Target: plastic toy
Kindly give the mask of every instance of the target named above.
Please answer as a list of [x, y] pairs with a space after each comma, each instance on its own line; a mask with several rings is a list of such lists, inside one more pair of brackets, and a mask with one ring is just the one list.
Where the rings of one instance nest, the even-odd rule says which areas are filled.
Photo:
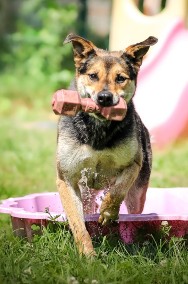
[[[121, 205], [119, 218], [118, 222], [110, 226], [106, 226], [102, 227], [98, 222], [99, 213], [99, 209], [97, 210], [96, 214], [88, 215], [85, 216], [86, 224], [88, 230], [91, 236], [103, 235], [107, 235], [112, 232], [118, 233], [121, 239], [126, 243], [132, 243], [138, 240], [143, 241], [147, 239], [149, 234], [159, 234], [161, 230], [164, 226], [169, 226], [169, 239], [171, 236], [182, 237], [188, 234], [188, 208], [187, 204], [188, 196], [188, 188], [149, 188], [147, 194], [147, 198], [144, 209], [143, 214], [131, 215], [133, 214], [127, 214], [127, 210], [124, 203]], [[47, 226], [50, 222], [54, 223], [54, 220], [61, 222], [65, 222], [66, 218], [61, 203], [58, 192], [48, 192], [28, 195], [23, 197], [11, 198], [4, 200], [0, 202], [0, 213], [10, 214], [12, 223], [14, 234], [18, 236], [27, 237], [30, 241], [35, 233], [42, 233], [42, 226]], [[100, 208], [101, 198], [103, 195], [102, 190], [96, 198], [96, 207]], [[39, 231], [33, 230], [33, 225], [37, 225], [39, 227]]]
[[102, 107], [98, 105], [90, 98], [80, 98], [80, 97], [76, 91], [66, 90], [58, 90], [53, 96], [52, 102], [52, 106], [54, 113], [59, 115], [61, 114], [70, 116], [74, 116], [81, 110], [85, 112], [92, 113], [99, 113], [108, 120], [112, 120], [121, 121], [125, 117], [127, 109], [126, 103], [121, 96], [119, 102], [117, 105], [110, 107]]
[[[150, 132], [154, 143], [158, 147], [164, 147], [178, 138], [183, 137], [188, 135], [188, 78], [187, 74], [188, 64], [188, 29], [185, 28], [188, 10], [188, 0], [175, 1], [173, 0], [166, 1], [166, 7], [159, 13], [153, 16], [147, 16], [141, 13], [137, 7], [135, 1], [131, 0], [113, 0], [112, 19], [110, 33], [110, 50], [117, 50], [123, 49], [129, 44], [133, 44], [142, 40], [148, 36], [152, 35], [158, 38], [158, 42], [143, 62], [138, 77], [138, 81], [136, 94], [134, 98], [135, 106], [144, 123]], [[124, 27], [123, 31], [118, 27]]]
[[154, 142], [157, 146], [162, 147], [177, 139], [179, 137], [188, 135], [188, 75], [187, 77], [188, 69], [188, 32], [181, 21], [175, 21], [160, 39], [157, 48], [154, 53], [149, 56], [143, 63], [142, 67], [138, 76], [138, 85], [135, 97], [134, 99], [136, 108], [146, 126], [150, 132]]
[[[151, 14], [151, 13], [146, 14], [141, 12], [138, 7], [138, 2], [142, 1], [128, 0], [113, 0], [110, 31], [110, 50], [123, 50], [127, 46], [143, 40], [144, 39], [152, 35], [156, 37], [160, 40], [161, 36], [166, 33], [164, 30], [172, 25], [174, 21], [179, 20], [185, 24], [187, 20], [188, 12], [188, 0], [182, 0], [178, 1], [170, 0], [166, 1], [164, 9], [160, 11], [161, 0], [152, 1], [142, 0], [144, 6], [148, 6], [148, 2], [150, 2], [150, 10], [155, 8], [155, 13]], [[123, 30], [119, 28], [119, 27], [123, 27]], [[153, 51], [152, 47], [151, 54]], [[158, 7], [157, 9], [156, 4]], [[157, 50], [157, 44], [156, 47]]]

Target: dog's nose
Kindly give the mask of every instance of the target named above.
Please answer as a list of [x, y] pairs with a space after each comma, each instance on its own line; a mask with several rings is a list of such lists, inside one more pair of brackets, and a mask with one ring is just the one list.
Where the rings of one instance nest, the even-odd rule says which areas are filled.
[[113, 94], [111, 92], [105, 91], [101, 91], [100, 93], [99, 91], [97, 98], [97, 102], [99, 105], [105, 107], [114, 105], [113, 104]]

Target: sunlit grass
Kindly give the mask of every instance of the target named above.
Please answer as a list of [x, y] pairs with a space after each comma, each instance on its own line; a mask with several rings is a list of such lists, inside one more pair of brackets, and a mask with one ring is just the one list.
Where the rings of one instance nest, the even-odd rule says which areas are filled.
[[[50, 123], [38, 124], [25, 123], [22, 121], [9, 120], [11, 121], [3, 120], [2, 119], [0, 127], [1, 138], [0, 141], [1, 161], [0, 170], [0, 199], [15, 196], [24, 195], [33, 192], [50, 191], [55, 190], [55, 159], [56, 137], [56, 130], [55, 126], [52, 128]], [[45, 125], [50, 128], [44, 129]]]
[[89, 259], [79, 256], [75, 246], [70, 232], [60, 229], [53, 233], [48, 229], [44, 229], [44, 234], [40, 237], [35, 237], [32, 243], [13, 237], [10, 232], [1, 232], [0, 239], [1, 244], [0, 257], [0, 277], [1, 283], [75, 283], [115, 283], [141, 283], [145, 284], [150, 283], [187, 283], [188, 277], [187, 265], [188, 261], [188, 255], [186, 246], [183, 240], [172, 239], [169, 243], [151, 241], [141, 245], [136, 244], [127, 246], [119, 241], [111, 243], [107, 238], [101, 238], [95, 244], [97, 255], [94, 259]]
[[151, 177], [151, 186], [162, 187], [188, 187], [188, 141], [187, 139], [181, 140], [166, 148], [160, 151], [154, 150], [153, 153], [153, 167]]

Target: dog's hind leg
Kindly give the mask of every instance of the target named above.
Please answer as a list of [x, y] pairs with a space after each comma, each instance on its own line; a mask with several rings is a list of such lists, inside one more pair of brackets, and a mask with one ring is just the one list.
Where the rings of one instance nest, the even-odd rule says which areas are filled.
[[78, 247], [80, 253], [90, 256], [91, 255], [95, 255], [94, 249], [92, 243], [90, 236], [85, 226], [83, 211], [83, 207], [79, 188], [78, 187], [76, 191], [68, 182], [66, 182], [63, 180], [58, 178], [57, 181], [57, 185], [61, 200], [66, 215], [71, 229], [76, 243]]
[[129, 190], [125, 199], [125, 201], [127, 208], [129, 214], [141, 214], [143, 210], [146, 198], [146, 194], [148, 186], [148, 184], [141, 186], [138, 187], [137, 183], [135, 182]]
[[127, 208], [129, 214], [141, 214], [143, 210], [146, 198], [146, 194], [149, 182], [150, 175], [151, 169], [151, 151], [148, 156], [147, 154], [144, 159], [142, 167], [137, 178], [130, 189], [129, 190], [125, 199], [125, 201]]

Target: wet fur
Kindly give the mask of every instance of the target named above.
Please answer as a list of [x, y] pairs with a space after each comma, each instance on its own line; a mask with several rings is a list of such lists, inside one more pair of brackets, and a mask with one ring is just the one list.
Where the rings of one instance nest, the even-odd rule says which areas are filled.
[[[58, 125], [57, 158], [57, 185], [65, 212], [80, 252], [89, 255], [95, 254], [90, 237], [86, 229], [84, 222], [84, 213], [94, 213], [95, 209], [94, 204], [95, 195], [99, 189], [108, 189], [100, 209], [100, 213], [99, 222], [104, 225], [113, 220], [117, 220], [121, 202], [125, 200], [129, 213], [141, 213], [143, 209], [151, 170], [151, 163], [152, 157], [149, 134], [142, 122], [134, 107], [132, 99], [135, 93], [137, 76], [143, 57], [151, 45], [155, 44], [157, 40], [151, 36], [145, 41], [129, 47], [124, 51], [116, 52], [110, 52], [98, 49], [94, 44], [78, 36], [72, 34], [67, 37], [66, 42], [73, 42], [74, 58], [76, 69], [76, 79], [71, 89], [78, 90], [81, 97], [90, 97], [97, 102], [98, 93], [102, 91], [107, 91], [113, 94], [113, 104], [117, 103], [121, 95], [127, 103], [127, 113], [125, 118], [121, 121], [108, 121], [81, 111], [74, 117], [69, 117], [61, 116]], [[117, 82], [118, 75], [126, 79], [121, 83]], [[90, 74], [97, 74], [94, 80], [90, 78]]]

